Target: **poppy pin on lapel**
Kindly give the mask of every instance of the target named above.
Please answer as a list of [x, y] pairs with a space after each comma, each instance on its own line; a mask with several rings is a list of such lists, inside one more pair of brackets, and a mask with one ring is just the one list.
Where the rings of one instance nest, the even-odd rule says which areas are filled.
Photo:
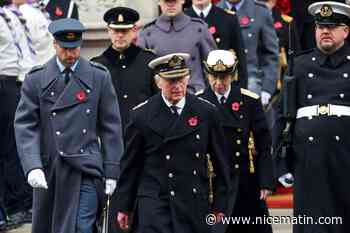
[[188, 122], [189, 126], [194, 127], [198, 125], [198, 121], [199, 121], [197, 116], [194, 116], [190, 118], [189, 117]]
[[232, 103], [231, 107], [233, 111], [239, 111], [240, 107], [240, 104], [237, 102], [233, 102], [235, 103]]
[[81, 102], [85, 101], [87, 97], [87, 96], [84, 90], [80, 90], [82, 91], [77, 92], [75, 96], [78, 101]]

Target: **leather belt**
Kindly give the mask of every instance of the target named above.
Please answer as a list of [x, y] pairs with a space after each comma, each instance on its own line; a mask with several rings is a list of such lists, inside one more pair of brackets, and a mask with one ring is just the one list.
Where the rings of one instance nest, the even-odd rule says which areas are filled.
[[350, 108], [349, 106], [339, 105], [328, 104], [324, 104], [322, 105], [315, 105], [304, 107], [298, 109], [296, 118], [299, 119], [299, 118], [308, 117], [308, 118], [316, 116], [350, 116]]

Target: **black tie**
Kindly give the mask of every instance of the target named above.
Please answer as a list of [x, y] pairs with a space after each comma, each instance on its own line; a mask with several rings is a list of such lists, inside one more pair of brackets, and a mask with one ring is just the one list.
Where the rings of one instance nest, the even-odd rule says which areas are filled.
[[203, 19], [205, 18], [204, 13], [202, 11], [200, 14], [200, 18]]
[[72, 70], [68, 67], [64, 69], [66, 70], [63, 71], [64, 75], [65, 85], [67, 85], [69, 83], [70, 79], [70, 75], [72, 72]]
[[237, 10], [234, 4], [233, 6], [232, 4], [231, 11], [236, 12], [237, 12]]
[[223, 105], [224, 105], [226, 101], [226, 97], [224, 96], [223, 95], [220, 99], [220, 103]]
[[171, 107], [170, 105], [171, 112], [172, 112], [174, 116], [179, 116], [178, 111], [178, 107], [174, 105], [172, 105]]

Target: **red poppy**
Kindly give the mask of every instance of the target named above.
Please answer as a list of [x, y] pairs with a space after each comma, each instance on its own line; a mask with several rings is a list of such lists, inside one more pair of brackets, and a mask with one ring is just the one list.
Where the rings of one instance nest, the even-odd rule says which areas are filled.
[[274, 28], [277, 29], [281, 29], [283, 26], [283, 24], [279, 21], [278, 21], [274, 23]]
[[240, 20], [240, 24], [243, 26], [247, 26], [250, 22], [250, 21], [249, 17], [245, 16], [243, 16]]
[[198, 125], [198, 121], [199, 121], [197, 116], [194, 116], [190, 118], [189, 117], [188, 122], [189, 126], [193, 127]]
[[290, 0], [277, 0], [276, 7], [278, 9], [284, 14], [289, 14], [291, 12], [291, 8], [292, 8]]
[[56, 7], [55, 11], [55, 15], [60, 17], [63, 16], [63, 11], [58, 7]]
[[85, 101], [87, 97], [86, 93], [84, 93], [86, 92], [82, 90], [78, 92], [77, 92], [75, 96], [78, 101], [81, 102]]
[[209, 31], [211, 34], [215, 34], [217, 31], [216, 27], [215, 26], [211, 26], [209, 29]]
[[233, 102], [235, 103], [232, 103], [231, 107], [233, 111], [239, 111], [240, 107], [240, 104], [237, 102]]

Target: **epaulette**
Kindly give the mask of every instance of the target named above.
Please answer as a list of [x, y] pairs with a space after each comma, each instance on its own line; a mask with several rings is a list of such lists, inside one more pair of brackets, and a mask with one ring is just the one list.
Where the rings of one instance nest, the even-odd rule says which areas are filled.
[[249, 90], [243, 88], [239, 89], [241, 90], [241, 94], [248, 96], [255, 99], [259, 99], [259, 95]]
[[155, 24], [156, 22], [156, 20], [154, 20], [144, 25], [143, 28], [144, 29], [150, 26]]
[[202, 24], [206, 24], [205, 23], [202, 19], [195, 17], [191, 17], [191, 20], [194, 22], [198, 22]]
[[228, 9], [223, 10], [228, 14], [233, 15], [235, 15], [237, 13], [233, 11]]
[[44, 69], [44, 65], [39, 65], [32, 67], [32, 69], [27, 73], [30, 74], [40, 70]]
[[198, 91], [194, 94], [197, 96], [198, 96], [204, 93], [204, 89]]
[[261, 1], [256, 0], [254, 1], [256, 5], [266, 8], [267, 8], [267, 7], [266, 3]]
[[310, 53], [314, 51], [314, 49], [312, 48], [310, 49], [304, 50], [299, 52], [295, 54], [295, 58], [296, 57]]
[[155, 55], [156, 55], [156, 54], [155, 50], [147, 48], [142, 49], [146, 52], [151, 53]]
[[105, 66], [101, 64], [96, 62], [90, 61], [90, 64], [95, 67], [106, 72], [108, 72], [108, 70]]
[[281, 16], [283, 20], [284, 21], [288, 23], [291, 23], [293, 21], [293, 17], [290, 16], [285, 14], [282, 14]]
[[132, 110], [135, 110], [148, 103], [148, 100], [145, 101], [132, 108]]
[[205, 102], [210, 105], [214, 107], [216, 107], [214, 104], [207, 100], [203, 98], [199, 97], [197, 97], [198, 99], [204, 102]]

